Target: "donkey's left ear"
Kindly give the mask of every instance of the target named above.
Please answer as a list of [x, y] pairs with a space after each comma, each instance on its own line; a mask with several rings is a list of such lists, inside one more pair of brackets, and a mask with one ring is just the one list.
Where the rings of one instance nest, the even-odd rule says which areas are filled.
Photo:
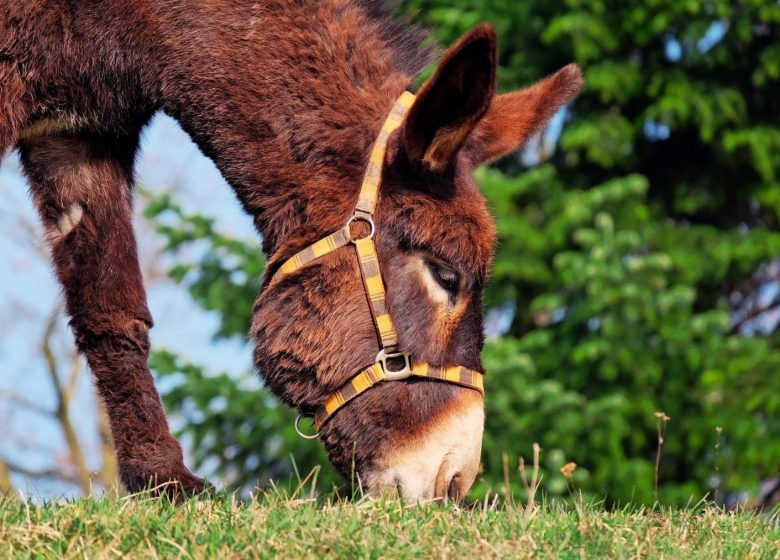
[[474, 165], [490, 162], [522, 147], [531, 136], [544, 129], [551, 117], [557, 112], [559, 108], [578, 94], [583, 84], [582, 70], [575, 64], [570, 64], [548, 77], [527, 88], [498, 96], [492, 101], [490, 109], [469, 138], [466, 148]]
[[421, 88], [406, 118], [403, 133], [404, 145], [409, 161], [430, 171], [442, 171], [451, 163], [476, 125], [488, 110], [495, 90], [496, 46], [496, 36], [493, 27], [488, 24], [480, 24], [466, 34], [444, 54], [436, 72]]

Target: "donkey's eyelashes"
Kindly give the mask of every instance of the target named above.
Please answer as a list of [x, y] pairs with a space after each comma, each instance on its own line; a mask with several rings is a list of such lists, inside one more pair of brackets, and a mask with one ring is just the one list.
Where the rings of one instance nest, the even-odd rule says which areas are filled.
[[439, 285], [453, 295], [457, 294], [460, 284], [460, 275], [456, 270], [449, 266], [439, 262], [428, 259], [426, 263], [431, 272], [433, 277]]

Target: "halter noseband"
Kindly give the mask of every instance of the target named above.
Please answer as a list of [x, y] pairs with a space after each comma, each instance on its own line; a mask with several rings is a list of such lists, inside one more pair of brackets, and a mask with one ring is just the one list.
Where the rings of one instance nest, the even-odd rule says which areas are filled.
[[[399, 350], [397, 334], [385, 303], [385, 290], [374, 242], [375, 228], [373, 217], [378, 198], [387, 143], [391, 133], [399, 127], [414, 100], [414, 95], [407, 91], [398, 98], [385, 121], [372, 149], [369, 162], [365, 173], [355, 211], [343, 228], [305, 248], [283, 263], [269, 283], [271, 285], [283, 276], [293, 273], [319, 258], [349, 244], [355, 244], [362, 280], [369, 302], [369, 307], [379, 340], [379, 351], [373, 364], [353, 377], [326, 400], [313, 416], [317, 433], [331, 416], [345, 404], [378, 383], [405, 379], [411, 376], [448, 382], [472, 389], [484, 394], [483, 375], [476, 371], [459, 366], [438, 367], [422, 362], [413, 361], [409, 353]], [[367, 237], [353, 238], [350, 225], [357, 221], [363, 221], [371, 227]], [[392, 362], [403, 360], [401, 369], [392, 369]]]

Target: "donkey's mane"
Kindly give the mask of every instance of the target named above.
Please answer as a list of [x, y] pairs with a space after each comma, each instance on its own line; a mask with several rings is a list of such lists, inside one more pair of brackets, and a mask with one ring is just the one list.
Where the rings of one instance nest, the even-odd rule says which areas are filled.
[[[181, 51], [173, 54], [178, 67], [203, 69], [204, 79], [196, 73], [183, 83], [175, 72], [163, 76], [178, 100], [196, 97], [199, 103], [165, 107], [198, 142], [207, 155], [213, 157], [264, 235], [264, 248], [271, 254], [285, 238], [294, 244], [308, 242], [289, 238], [304, 223], [331, 229], [334, 224], [323, 219], [324, 213], [341, 221], [344, 217], [321, 203], [349, 205], [357, 191], [374, 140], [395, 99], [435, 57], [436, 50], [427, 43], [425, 31], [396, 16], [393, 4], [378, 0], [266, 0], [247, 9], [231, 12], [184, 14], [166, 12], [166, 21], [177, 20], [176, 29], [193, 28], [192, 37], [171, 39]], [[205, 53], [191, 49], [190, 41], [202, 40], [202, 32], [193, 27], [208, 18], [220, 19], [219, 27], [208, 37]], [[203, 106], [215, 107], [215, 125], [203, 127]]]
[[[255, 8], [259, 17], [270, 14], [277, 22], [262, 29], [262, 48], [270, 48], [274, 62], [264, 95], [284, 102], [277, 105], [276, 116], [283, 116], [284, 120], [271, 128], [285, 140], [297, 162], [343, 169], [351, 163], [363, 163], [375, 132], [372, 128], [379, 124], [401, 88], [407, 87], [434, 58], [435, 49], [425, 44], [427, 33], [404, 18], [395, 16], [396, 2], [389, 3], [382, 0], [301, 0], [292, 3], [287, 0], [270, 0]], [[278, 115], [285, 111], [280, 105], [287, 105], [288, 114]]]
[[[411, 22], [409, 17], [397, 16], [397, 10], [401, 0], [350, 0], [365, 10], [370, 19], [378, 24], [381, 31], [383, 42], [391, 48], [397, 63], [408, 75], [417, 76], [428, 64], [432, 63], [436, 50], [433, 46], [424, 46], [429, 34], [423, 29]], [[337, 1], [351, 2], [349, 0], [332, 0]]]

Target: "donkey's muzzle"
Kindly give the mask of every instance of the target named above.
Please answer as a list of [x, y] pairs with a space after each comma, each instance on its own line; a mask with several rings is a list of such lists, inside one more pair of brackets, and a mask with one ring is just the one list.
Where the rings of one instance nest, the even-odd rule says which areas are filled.
[[422, 433], [411, 435], [410, 439], [398, 445], [377, 462], [375, 469], [365, 475], [365, 485], [370, 495], [397, 495], [409, 502], [453, 499], [458, 500], [464, 498], [474, 481], [479, 470], [484, 420], [483, 400], [480, 393], [462, 388], [454, 405], [431, 422]]

